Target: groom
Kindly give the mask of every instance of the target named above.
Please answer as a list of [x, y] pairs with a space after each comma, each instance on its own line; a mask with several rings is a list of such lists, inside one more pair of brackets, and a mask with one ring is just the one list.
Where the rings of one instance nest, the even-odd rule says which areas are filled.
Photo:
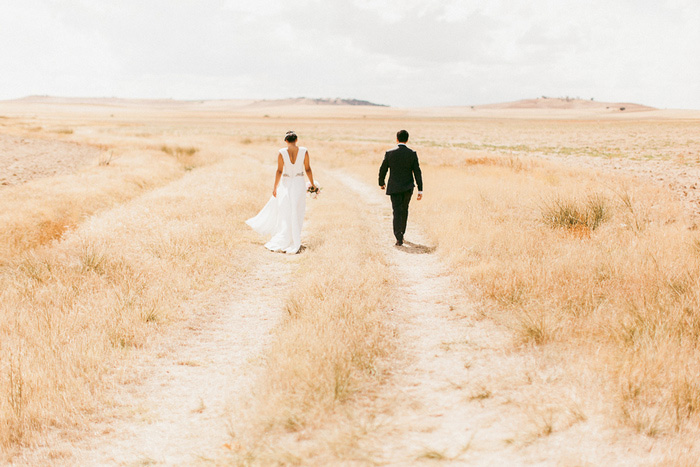
[[[379, 171], [379, 185], [382, 189], [386, 189], [386, 194], [391, 197], [393, 212], [393, 228], [397, 246], [403, 245], [408, 213], [408, 207], [414, 190], [414, 177], [418, 189], [417, 200], [421, 200], [423, 187], [421, 170], [416, 152], [406, 146], [409, 136], [407, 130], [400, 130], [397, 134], [397, 147], [386, 152], [384, 159]], [[390, 173], [388, 182], [385, 186], [385, 179], [388, 169]]]

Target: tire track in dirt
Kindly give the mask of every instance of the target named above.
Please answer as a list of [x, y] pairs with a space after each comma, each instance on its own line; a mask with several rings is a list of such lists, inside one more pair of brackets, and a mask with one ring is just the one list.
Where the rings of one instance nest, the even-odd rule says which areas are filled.
[[647, 465], [654, 461], [648, 450], [650, 444], [642, 437], [618, 431], [593, 411], [583, 414], [581, 391], [591, 389], [576, 386], [558, 363], [557, 355], [545, 355], [541, 349], [515, 349], [511, 332], [483, 316], [477, 303], [463, 292], [463, 287], [456, 284], [432, 248], [425, 246], [424, 236], [414, 221], [409, 220], [406, 239], [412, 242], [403, 247], [393, 247], [390, 204], [384, 193], [340, 169], [333, 174], [377, 213], [377, 220], [386, 226], [384, 239], [399, 282], [398, 299], [391, 314], [398, 336], [398, 356], [393, 373], [378, 402], [384, 417], [375, 433], [376, 440], [375, 455], [385, 465], [412, 465], [440, 460], [443, 464], [468, 465]]
[[51, 465], [191, 465], [219, 459], [230, 441], [228, 426], [231, 414], [228, 410], [232, 395], [249, 391], [258, 356], [271, 337], [270, 331], [282, 315], [288, 279], [294, 259], [255, 248], [252, 258], [242, 258], [242, 262], [250, 261], [251, 267], [243, 277], [209, 297], [201, 312], [173, 326], [127, 360], [112, 378], [114, 406], [89, 428], [91, 433], [72, 443], [65, 436], [16, 460], [17, 465], [42, 465], [52, 458]]

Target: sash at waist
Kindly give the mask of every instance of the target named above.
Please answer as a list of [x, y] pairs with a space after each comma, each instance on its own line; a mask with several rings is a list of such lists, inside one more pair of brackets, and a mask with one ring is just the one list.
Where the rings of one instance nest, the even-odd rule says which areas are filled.
[[303, 177], [304, 173], [303, 172], [299, 172], [299, 173], [292, 175], [284, 173], [283, 176], [284, 177], [292, 177], [290, 176], [299, 177]]

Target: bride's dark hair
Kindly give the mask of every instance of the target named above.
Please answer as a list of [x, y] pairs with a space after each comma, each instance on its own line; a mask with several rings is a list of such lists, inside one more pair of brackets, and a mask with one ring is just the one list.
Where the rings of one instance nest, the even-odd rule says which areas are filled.
[[284, 141], [292, 143], [296, 141], [297, 140], [297, 136], [294, 131], [287, 131], [285, 136]]

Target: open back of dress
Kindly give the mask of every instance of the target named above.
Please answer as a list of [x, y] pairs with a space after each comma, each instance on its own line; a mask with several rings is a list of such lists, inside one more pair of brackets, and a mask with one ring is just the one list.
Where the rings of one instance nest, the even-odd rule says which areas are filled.
[[295, 162], [291, 162], [288, 149], [284, 148], [279, 151], [283, 158], [284, 163], [283, 174], [277, 190], [277, 197], [273, 196], [256, 216], [246, 221], [249, 226], [262, 235], [272, 235], [270, 241], [266, 243], [265, 247], [272, 251], [280, 251], [292, 254], [299, 252], [301, 244], [301, 233], [305, 213], [306, 193], [306, 185], [304, 177], [304, 160], [307, 149], [300, 146]]

